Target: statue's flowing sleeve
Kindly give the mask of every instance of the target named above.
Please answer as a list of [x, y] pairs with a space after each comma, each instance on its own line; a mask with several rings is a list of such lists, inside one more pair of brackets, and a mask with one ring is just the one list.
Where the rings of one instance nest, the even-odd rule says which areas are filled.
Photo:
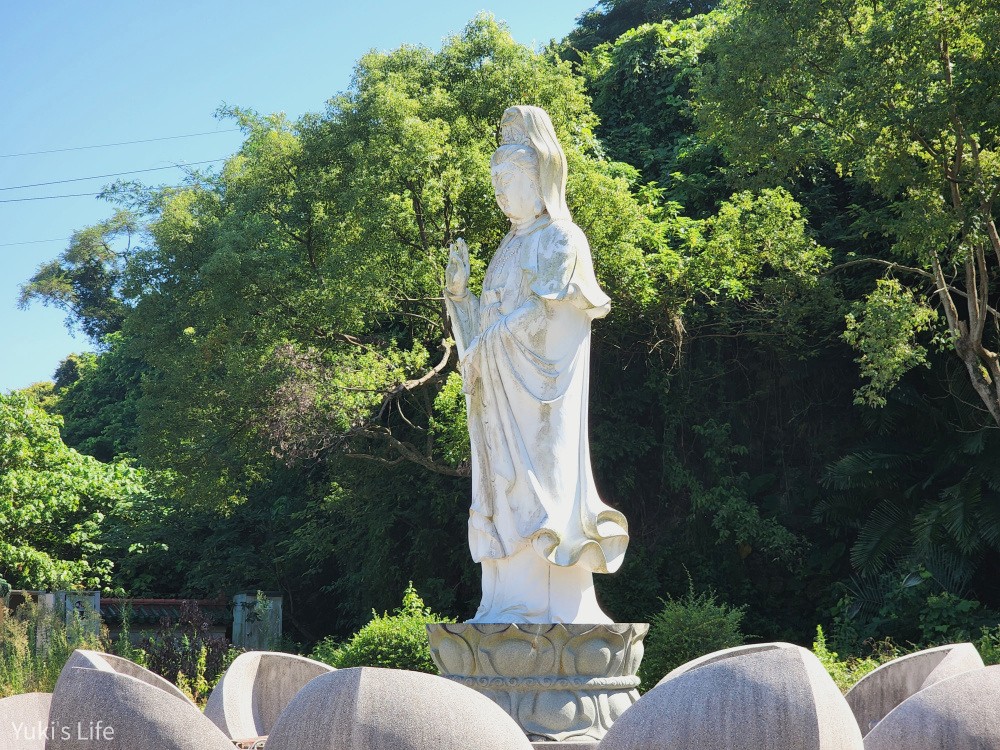
[[582, 230], [570, 221], [561, 221], [554, 224], [550, 242], [541, 242], [537, 253], [527, 258], [523, 269], [532, 275], [531, 291], [541, 299], [549, 301], [567, 300], [592, 319], [606, 316], [610, 309], [610, 299], [600, 287], [596, 279], [588, 242]]
[[452, 325], [452, 330], [458, 351], [459, 359], [463, 359], [470, 344], [479, 333], [479, 300], [472, 292], [467, 292], [465, 296], [460, 298], [452, 297], [446, 289], [444, 293], [448, 315]]

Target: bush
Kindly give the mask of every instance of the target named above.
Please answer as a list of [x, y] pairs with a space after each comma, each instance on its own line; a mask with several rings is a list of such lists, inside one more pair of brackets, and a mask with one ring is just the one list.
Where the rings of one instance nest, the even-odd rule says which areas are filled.
[[884, 663], [898, 657], [900, 652], [889, 639], [876, 643], [873, 648], [872, 655], [865, 657], [849, 657], [845, 660], [840, 660], [838, 653], [828, 650], [825, 635], [821, 626], [817, 626], [817, 633], [812, 650], [826, 669], [840, 690], [845, 693], [863, 677]]
[[746, 636], [740, 631], [745, 608], [734, 608], [716, 601], [714, 593], [695, 594], [691, 585], [687, 594], [683, 598], [662, 600], [663, 609], [651, 618], [650, 631], [645, 640], [645, 654], [639, 670], [642, 691], [650, 689], [666, 674], [686, 662], [711, 652], [745, 644]]
[[210, 633], [211, 622], [196, 604], [185, 601], [181, 605], [177, 622], [162, 621], [156, 634], [146, 639], [142, 649], [146, 655], [146, 667], [174, 683], [198, 703], [206, 702], [212, 688], [238, 653], [225, 637]]
[[311, 658], [327, 663], [337, 668], [371, 666], [403, 669], [437, 674], [438, 670], [432, 661], [426, 628], [427, 624], [455, 621], [432, 612], [424, 603], [411, 582], [404, 593], [402, 606], [391, 615], [385, 613], [380, 616], [374, 610], [372, 620], [351, 637], [346, 643], [339, 645], [331, 638], [324, 639], [313, 650]]
[[975, 644], [986, 666], [990, 666], [1000, 664], [1000, 625], [993, 628], [982, 628], [980, 636]]
[[878, 575], [855, 578], [848, 587], [848, 594], [841, 598], [833, 610], [833, 626], [828, 639], [838, 652], [854, 654], [863, 653], [870, 644], [889, 637], [896, 643], [906, 643], [917, 649], [976, 639], [984, 627], [990, 627], [1000, 621], [1000, 613], [985, 606], [977, 600], [965, 598], [949, 591], [927, 570], [921, 567], [913, 571], [903, 569], [887, 571]]

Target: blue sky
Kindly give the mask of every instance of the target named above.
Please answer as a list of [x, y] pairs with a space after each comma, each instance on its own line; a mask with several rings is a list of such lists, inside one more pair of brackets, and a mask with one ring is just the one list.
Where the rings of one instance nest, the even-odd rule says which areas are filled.
[[[0, 3], [0, 201], [42, 196], [97, 192], [110, 178], [17, 189], [9, 187], [158, 167], [171, 168], [138, 176], [153, 184], [168, 183], [182, 174], [174, 165], [227, 157], [241, 142], [231, 123], [214, 119], [213, 113], [222, 103], [296, 116], [321, 109], [328, 98], [347, 87], [354, 62], [369, 49], [391, 49], [405, 43], [438, 47], [443, 37], [458, 32], [479, 11], [488, 11], [507, 22], [517, 41], [535, 47], [565, 35], [595, 0], [506, 0], [379, 2], [212, 0], [157, 3], [106, 1], [90, 3], [50, 0]], [[69, 335], [62, 312], [35, 304], [25, 311], [16, 308], [19, 285], [41, 264], [58, 256], [71, 232], [111, 215], [112, 207], [90, 196], [0, 203], [0, 393], [49, 378], [65, 355], [89, 348], [83, 334]], [[201, 136], [114, 147], [21, 156], [7, 155], [208, 132]]]

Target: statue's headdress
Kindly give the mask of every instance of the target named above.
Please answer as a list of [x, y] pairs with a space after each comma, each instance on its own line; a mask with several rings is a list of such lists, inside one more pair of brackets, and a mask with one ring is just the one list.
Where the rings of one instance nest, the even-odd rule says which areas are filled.
[[534, 150], [538, 159], [541, 197], [550, 216], [554, 219], [564, 219], [570, 216], [565, 197], [567, 174], [567, 164], [565, 155], [558, 141], [550, 118], [543, 109], [533, 106], [513, 106], [504, 111], [501, 120], [502, 147], [513, 145], [528, 146]]

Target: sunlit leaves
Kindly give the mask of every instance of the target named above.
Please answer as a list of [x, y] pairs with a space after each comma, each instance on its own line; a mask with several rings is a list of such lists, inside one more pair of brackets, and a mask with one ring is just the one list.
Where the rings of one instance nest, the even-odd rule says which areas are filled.
[[102, 554], [105, 517], [124, 509], [144, 494], [142, 474], [124, 463], [105, 464], [67, 448], [59, 435], [60, 420], [45, 413], [34, 403], [18, 393], [0, 396], [0, 528], [4, 529], [0, 543], [0, 576], [16, 587], [37, 589], [56, 588], [99, 588], [109, 584], [113, 563]]
[[879, 279], [876, 288], [848, 313], [845, 340], [858, 350], [861, 374], [869, 381], [857, 391], [856, 404], [885, 405], [885, 395], [907, 371], [919, 365], [927, 365], [927, 348], [917, 339], [918, 335], [930, 329], [938, 319], [937, 313], [894, 278]]

